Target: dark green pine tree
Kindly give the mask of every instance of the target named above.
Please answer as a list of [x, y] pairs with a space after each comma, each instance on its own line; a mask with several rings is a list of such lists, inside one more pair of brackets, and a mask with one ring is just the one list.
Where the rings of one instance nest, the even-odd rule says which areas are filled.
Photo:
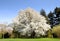
[[45, 17], [47, 21], [47, 25], [49, 23], [48, 20], [48, 18], [44, 9], [41, 9], [40, 14], [41, 15]]
[[54, 13], [56, 16], [55, 20], [56, 18], [56, 24], [60, 24], [60, 7], [56, 7], [54, 10]]
[[40, 14], [45, 17], [46, 17], [46, 13], [44, 9], [41, 9]]
[[51, 25], [51, 28], [53, 28], [54, 22], [53, 17], [54, 19], [54, 15], [50, 10], [50, 13], [48, 15], [49, 24]]

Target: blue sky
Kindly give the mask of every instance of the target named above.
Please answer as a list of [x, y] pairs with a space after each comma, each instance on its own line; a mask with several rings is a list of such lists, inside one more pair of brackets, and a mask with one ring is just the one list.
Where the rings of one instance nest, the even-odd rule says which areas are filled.
[[56, 7], [60, 7], [60, 0], [0, 0], [0, 23], [5, 22], [6, 22], [10, 23], [15, 16], [19, 14], [17, 13], [22, 9], [27, 9], [25, 8], [30, 7], [36, 10], [37, 11], [39, 11], [43, 8], [46, 12], [47, 13], [50, 11], [54, 11], [52, 10]]

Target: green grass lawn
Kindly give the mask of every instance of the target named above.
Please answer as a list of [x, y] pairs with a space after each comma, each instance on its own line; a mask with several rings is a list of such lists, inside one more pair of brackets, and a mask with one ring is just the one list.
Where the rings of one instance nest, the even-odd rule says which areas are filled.
[[37, 39], [0, 39], [0, 41], [60, 41], [60, 39], [52, 38], [41, 38]]

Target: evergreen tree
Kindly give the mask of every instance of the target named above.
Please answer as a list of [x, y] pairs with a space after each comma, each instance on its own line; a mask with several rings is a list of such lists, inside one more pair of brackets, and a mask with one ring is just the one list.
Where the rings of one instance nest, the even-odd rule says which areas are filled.
[[45, 17], [46, 17], [46, 13], [44, 9], [41, 9], [40, 14]]
[[45, 17], [47, 21], [47, 25], [49, 23], [48, 20], [48, 18], [44, 9], [41, 9], [40, 14], [41, 15]]
[[54, 14], [56, 15], [55, 20], [56, 18], [56, 23], [57, 25], [60, 24], [60, 8], [56, 7], [54, 10]]
[[60, 8], [56, 7], [52, 13], [51, 11], [48, 15], [48, 18], [51, 26], [53, 29], [53, 26], [60, 24]]
[[53, 19], [54, 15], [50, 10], [50, 13], [48, 15], [48, 19], [51, 26], [52, 29], [53, 27], [53, 23], [54, 23]]

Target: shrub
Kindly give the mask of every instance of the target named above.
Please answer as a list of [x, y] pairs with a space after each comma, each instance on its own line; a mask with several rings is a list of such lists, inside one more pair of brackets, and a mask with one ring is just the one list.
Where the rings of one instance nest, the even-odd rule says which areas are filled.
[[53, 35], [53, 37], [54, 37], [58, 38], [56, 37], [60, 38], [60, 25], [53, 27], [52, 31]]
[[2, 38], [2, 34], [0, 32], [0, 40]]
[[48, 29], [47, 36], [49, 38], [53, 38], [52, 32], [51, 28], [49, 31]]

